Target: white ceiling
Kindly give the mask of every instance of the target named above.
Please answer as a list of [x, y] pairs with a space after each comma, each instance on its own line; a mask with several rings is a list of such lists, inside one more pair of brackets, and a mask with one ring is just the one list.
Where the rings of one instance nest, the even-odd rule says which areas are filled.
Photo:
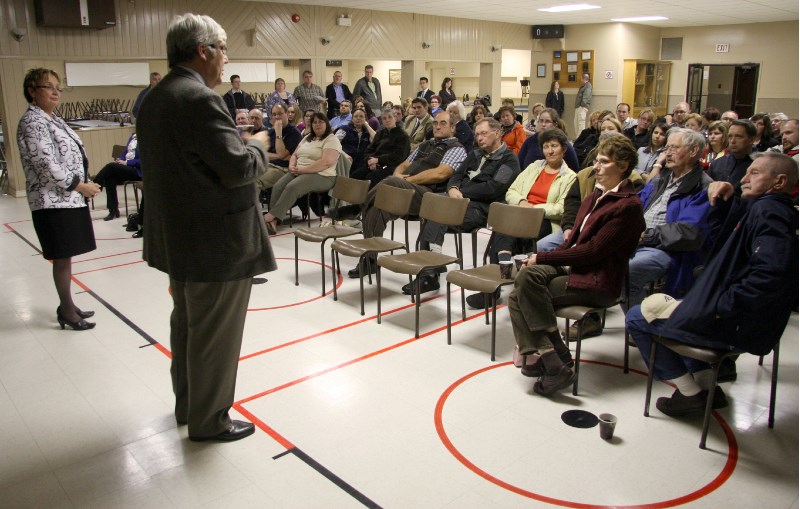
[[[676, 27], [798, 20], [798, 0], [559, 0], [333, 0], [292, 0], [294, 4], [331, 6], [341, 8], [345, 14], [347, 8], [416, 13], [522, 24], [558, 24], [571, 25], [593, 23], [608, 23], [613, 18], [660, 15], [670, 19], [663, 21], [648, 21], [641, 24], [659, 27]], [[541, 12], [536, 9], [576, 3], [586, 3], [602, 7], [598, 9], [571, 12], [553, 13]]]

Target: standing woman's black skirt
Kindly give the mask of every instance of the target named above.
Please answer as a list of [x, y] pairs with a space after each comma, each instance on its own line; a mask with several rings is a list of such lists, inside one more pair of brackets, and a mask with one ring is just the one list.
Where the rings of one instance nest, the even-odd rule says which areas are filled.
[[43, 209], [32, 211], [33, 224], [41, 246], [44, 258], [50, 260], [68, 258], [95, 250], [96, 246], [90, 212], [88, 205], [80, 208], [61, 208]]

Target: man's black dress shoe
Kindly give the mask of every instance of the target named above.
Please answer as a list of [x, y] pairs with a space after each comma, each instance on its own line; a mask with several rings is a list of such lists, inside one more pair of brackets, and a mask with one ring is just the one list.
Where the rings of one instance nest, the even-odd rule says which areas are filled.
[[417, 283], [421, 281], [420, 286], [420, 294], [437, 290], [441, 287], [440, 286], [438, 275], [435, 277], [422, 275], [411, 283], [406, 284], [402, 288], [402, 293], [406, 295], [411, 295], [415, 292]]
[[[365, 260], [363, 263], [363, 275], [366, 276], [369, 274], [376, 274], [377, 270], [377, 263], [376, 259], [371, 259], [368, 265]], [[359, 271], [359, 267], [357, 266], [349, 271], [348, 272], [348, 277], [352, 279], [358, 279], [360, 276]]]
[[[466, 304], [472, 309], [484, 309], [491, 304], [491, 294], [477, 293], [466, 297]], [[497, 303], [500, 304], [500, 291], [499, 287], [495, 294], [497, 298]]]
[[253, 424], [245, 421], [233, 420], [229, 429], [216, 435], [205, 437], [195, 437], [189, 436], [189, 439], [193, 441], [236, 441], [251, 435], [255, 432], [255, 428]]

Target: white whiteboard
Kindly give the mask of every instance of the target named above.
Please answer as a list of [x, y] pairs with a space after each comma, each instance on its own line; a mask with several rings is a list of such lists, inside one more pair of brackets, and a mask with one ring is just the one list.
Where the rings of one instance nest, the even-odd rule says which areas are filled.
[[65, 80], [67, 86], [115, 86], [119, 85], [142, 86], [149, 85], [150, 68], [147, 62], [141, 63], [65, 63]]
[[275, 63], [229, 63], [225, 65], [223, 76], [223, 82], [229, 83], [231, 75], [239, 75], [244, 88], [247, 83], [268, 83], [273, 82], [276, 78]]

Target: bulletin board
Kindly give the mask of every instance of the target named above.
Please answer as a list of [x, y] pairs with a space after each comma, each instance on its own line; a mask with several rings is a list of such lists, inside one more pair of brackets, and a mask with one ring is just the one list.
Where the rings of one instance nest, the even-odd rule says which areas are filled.
[[590, 81], [593, 81], [594, 75], [594, 50], [559, 50], [553, 52], [553, 61], [552, 65], [553, 81], [558, 81], [561, 88], [579, 88], [582, 84], [581, 77], [583, 73], [588, 73], [590, 77]]

